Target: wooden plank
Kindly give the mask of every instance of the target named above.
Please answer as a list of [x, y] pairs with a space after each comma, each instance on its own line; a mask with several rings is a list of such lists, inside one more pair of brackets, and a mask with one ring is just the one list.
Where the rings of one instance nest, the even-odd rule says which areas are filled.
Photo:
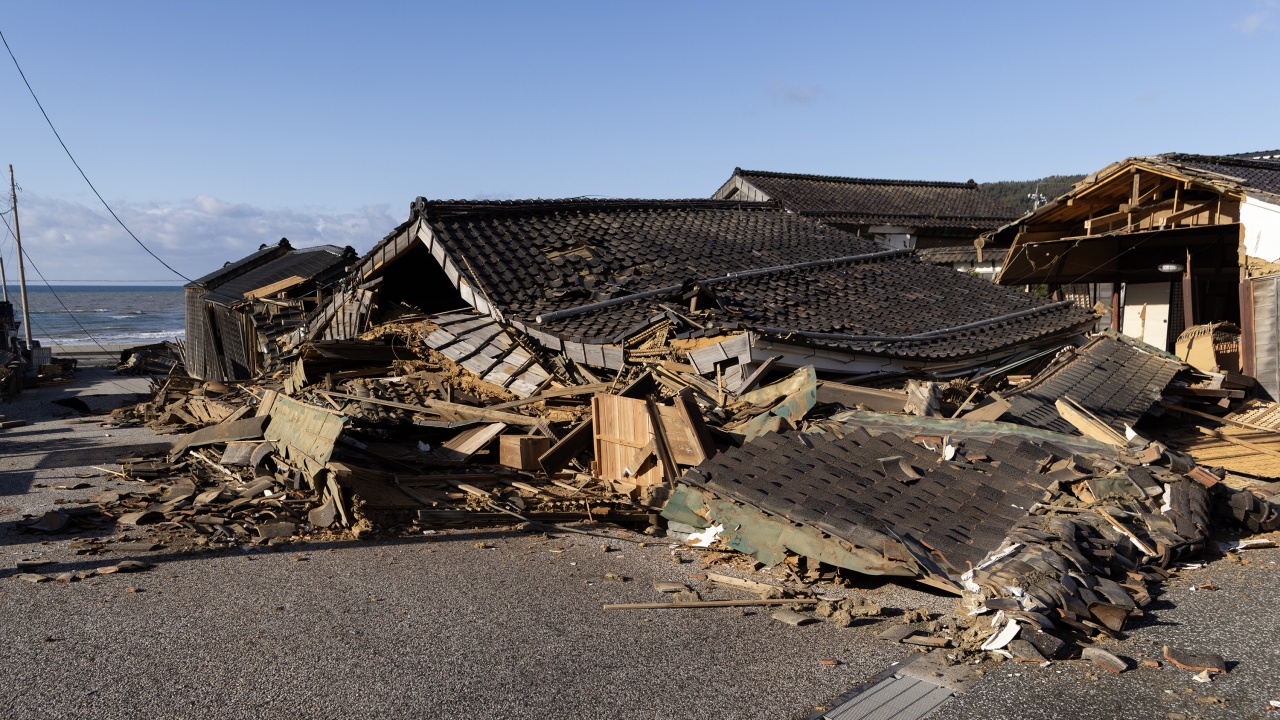
[[266, 416], [270, 415], [273, 406], [279, 394], [276, 390], [266, 389], [259, 403], [255, 416]]
[[539, 464], [548, 475], [552, 475], [560, 471], [573, 459], [591, 447], [593, 438], [593, 420], [589, 418], [573, 429], [541, 456], [538, 458]]
[[281, 280], [243, 293], [244, 299], [253, 300], [276, 294], [300, 284], [306, 282], [308, 278], [296, 275]]
[[449, 440], [441, 444], [434, 454], [441, 459], [459, 461], [466, 461], [490, 443], [509, 426], [505, 423], [499, 422], [471, 428], [460, 433]]
[[820, 601], [816, 599], [775, 599], [700, 601], [677, 602], [629, 603], [605, 604], [601, 607], [605, 610], [646, 609], [714, 608], [727, 607], [744, 607], [748, 606], [801, 604], [806, 605], [816, 604]]
[[1262, 426], [1236, 420], [1225, 417], [1221, 417], [1179, 406], [1168, 403], [1161, 402], [1156, 404], [1162, 408], [1176, 412], [1210, 420], [1220, 423], [1270, 433], [1276, 433], [1276, 430]]
[[421, 406], [376, 398], [367, 398], [331, 391], [317, 389], [316, 392], [333, 397], [361, 402], [365, 402], [430, 414], [439, 414], [436, 410], [446, 410], [464, 418], [477, 418], [523, 426], [533, 426], [541, 429], [545, 422], [539, 418], [453, 403], [426, 398], [421, 399]]
[[660, 485], [664, 480], [662, 465], [657, 465], [632, 478], [624, 478], [623, 471], [638, 449], [650, 442], [653, 433], [645, 400], [605, 394], [597, 394], [592, 398], [593, 422], [593, 439], [598, 476], [612, 480], [628, 480], [641, 485]]
[[1055, 405], [1060, 415], [1088, 438], [1120, 447], [1125, 447], [1128, 443], [1126, 438], [1069, 397], [1065, 396], [1056, 401]]
[[876, 412], [903, 413], [909, 396], [903, 392], [862, 387], [827, 381], [819, 381], [817, 392], [817, 401], [824, 404], [837, 403], [851, 408], [862, 406]]

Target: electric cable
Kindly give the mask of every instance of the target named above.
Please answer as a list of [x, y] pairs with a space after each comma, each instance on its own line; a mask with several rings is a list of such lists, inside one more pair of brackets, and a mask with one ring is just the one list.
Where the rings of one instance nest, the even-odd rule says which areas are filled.
[[102, 204], [116, 221], [134, 241], [156, 260], [169, 270], [186, 281], [191, 283], [191, 279], [182, 274], [163, 260], [136, 236], [111, 207], [95, 187], [74, 157], [53, 124], [50, 118], [26, 77], [4, 35], [0, 31], [0, 38], [33, 99], [36, 103], [48, 125], [66, 154], [89, 187]]
[[[62, 308], [66, 313], [84, 333], [86, 337], [109, 357], [116, 357], [115, 353], [105, 347], [83, 326], [75, 315], [66, 305], [43, 275], [28, 253], [24, 251], [21, 253]], [[42, 334], [50, 335], [50, 341], [60, 348], [65, 349], [63, 345], [52, 338], [52, 334], [41, 330]], [[6, 218], [0, 218], [11, 236], [13, 231]], [[113, 380], [108, 380], [114, 385], [131, 393], [125, 386]], [[37, 325], [33, 320], [32, 325]]]

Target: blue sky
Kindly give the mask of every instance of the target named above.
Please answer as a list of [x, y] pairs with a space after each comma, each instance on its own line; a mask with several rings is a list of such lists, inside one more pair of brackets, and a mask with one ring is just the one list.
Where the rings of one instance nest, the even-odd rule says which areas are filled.
[[[1126, 156], [1170, 151], [1233, 152], [1280, 147], [1280, 103], [1271, 78], [1280, 62], [1280, 2], [934, 3], [717, 3], [266, 3], [9, 3], [0, 12], [0, 28], [80, 165], [141, 238], [192, 278], [285, 234], [300, 245], [330, 242], [366, 249], [404, 217], [413, 198], [508, 198], [577, 196], [706, 197], [735, 167], [871, 177], [989, 181], [1091, 171]], [[55, 141], [6, 56], [0, 56], [0, 95], [4, 100], [0, 163], [14, 163], [22, 190], [24, 240], [47, 274], [61, 280], [158, 280], [168, 274], [111, 224]]]

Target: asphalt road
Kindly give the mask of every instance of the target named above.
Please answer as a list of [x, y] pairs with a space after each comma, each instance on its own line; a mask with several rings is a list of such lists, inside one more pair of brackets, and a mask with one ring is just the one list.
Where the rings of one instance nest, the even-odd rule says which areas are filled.
[[[1280, 597], [1280, 549], [1259, 549], [1241, 553], [1247, 565], [1220, 560], [1199, 569], [1181, 572], [1164, 587], [1164, 594], [1151, 604], [1149, 615], [1127, 628], [1123, 641], [1103, 643], [1099, 646], [1129, 660], [1132, 669], [1116, 675], [1079, 660], [1043, 667], [1007, 661], [993, 670], [974, 689], [943, 706], [930, 720], [973, 718], [1023, 720], [1093, 717], [1122, 719], [1183, 718], [1223, 719], [1277, 717], [1279, 711], [1268, 711], [1268, 702], [1280, 699], [1280, 617], [1274, 609], [1275, 598]], [[1229, 671], [1208, 683], [1194, 681], [1194, 674], [1162, 660], [1164, 645], [1221, 654], [1227, 661]], [[1142, 664], [1145, 659], [1161, 663], [1157, 669]], [[1207, 583], [1218, 589], [1192, 590]]]
[[[710, 598], [746, 597], [687, 577], [705, 570], [698, 554], [657, 541], [639, 548], [624, 531], [597, 528], [618, 539], [523, 534], [509, 527], [356, 542], [308, 543], [218, 553], [78, 556], [68, 547], [74, 538], [22, 533], [14, 521], [121, 482], [92, 478], [93, 489], [52, 490], [93, 465], [109, 465], [121, 446], [164, 440], [143, 429], [120, 430], [67, 422], [71, 413], [49, 401], [77, 394], [96, 410], [114, 407], [148, 384], [88, 369], [79, 385], [30, 390], [0, 412], [38, 422], [0, 433], [0, 716], [8, 718], [240, 717], [751, 718], [803, 717], [909, 655], [909, 648], [873, 639], [893, 617], [846, 629], [823, 623], [796, 628], [772, 620], [770, 609], [602, 611], [601, 603], [661, 601], [653, 581], [684, 581]], [[1075, 660], [1043, 667], [1021, 664], [988, 665], [984, 681], [942, 707], [934, 718], [1268, 718], [1267, 701], [1280, 698], [1280, 622], [1270, 603], [1280, 592], [1280, 549], [1245, 552], [1246, 565], [1221, 561], [1179, 575], [1122, 641], [1103, 646], [1130, 659], [1136, 668], [1117, 676]], [[156, 564], [149, 572], [102, 576], [71, 584], [32, 584], [9, 576], [19, 559], [52, 559], [47, 573], [111, 564], [133, 556]], [[1158, 658], [1163, 643], [1222, 653], [1232, 670], [1207, 685], [1168, 663], [1149, 669], [1140, 661]], [[887, 607], [951, 610], [951, 599], [907, 587], [870, 583], [858, 592]], [[1191, 590], [1208, 582], [1218, 590]]]
[[[768, 609], [602, 611], [601, 603], [660, 601], [653, 581], [683, 581], [707, 591], [707, 584], [687, 577], [704, 569], [694, 551], [680, 551], [681, 564], [665, 542], [647, 545], [579, 536], [526, 535], [509, 528], [440, 533], [409, 539], [313, 543], [200, 555], [73, 555], [69, 537], [26, 534], [13, 525], [24, 513], [41, 514], [60, 498], [83, 501], [88, 492], [120, 484], [97, 477], [88, 490], [64, 491], [41, 487], [72, 479], [89, 465], [109, 463], [120, 444], [155, 442], [151, 432], [68, 425], [50, 399], [79, 392], [95, 409], [116, 403], [146, 382], [101, 377], [80, 387], [32, 390], [4, 410], [9, 417], [47, 418], [0, 434], [0, 575], [27, 557], [54, 560], [44, 573], [90, 568], [135, 556], [157, 564], [146, 573], [106, 575], [71, 584], [35, 583], [0, 577], [0, 715], [11, 718], [240, 717], [733, 718], [799, 718], [908, 655], [909, 649], [872, 638], [891, 618], [844, 630], [825, 622], [796, 628], [774, 621]], [[895, 585], [872, 586], [861, 593], [888, 607], [950, 608], [951, 599]], [[712, 589], [705, 598], [747, 598], [733, 590]], [[625, 582], [604, 579], [607, 572], [631, 579]]]

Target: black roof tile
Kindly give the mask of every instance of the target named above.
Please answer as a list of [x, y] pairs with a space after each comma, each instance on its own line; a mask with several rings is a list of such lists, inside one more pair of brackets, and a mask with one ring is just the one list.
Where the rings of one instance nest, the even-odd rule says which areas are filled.
[[[579, 200], [478, 202], [436, 202], [419, 199], [414, 209], [484, 295], [505, 316], [563, 339], [600, 344], [617, 343], [619, 335], [665, 311], [658, 303], [678, 300], [678, 293], [638, 299], [634, 295], [698, 281], [713, 293], [723, 308], [709, 316], [710, 328], [840, 335], [836, 338], [807, 337], [811, 344], [875, 355], [917, 358], [956, 358], [981, 354], [1075, 330], [1092, 319], [1088, 310], [1053, 305], [1027, 294], [920, 261], [907, 253], [887, 254], [873, 242], [762, 203], [703, 200]], [[899, 338], [953, 328], [1024, 312], [1029, 314], [927, 339], [858, 340], [851, 337]], [[538, 317], [606, 300], [631, 297], [629, 301], [536, 324]], [[819, 261], [867, 255], [865, 260], [825, 263]], [[525, 282], [511, 283], [507, 273], [514, 273]], [[737, 278], [732, 274], [770, 270]], [[819, 265], [786, 268], [803, 262]]]
[[826, 221], [861, 224], [908, 225], [916, 227], [952, 227], [983, 231], [995, 228], [1017, 217], [1018, 213], [978, 191], [977, 186], [972, 180], [963, 183], [855, 178], [745, 170], [738, 168], [734, 173], [789, 210], [820, 217]]
[[1056, 401], [1066, 395], [1122, 434], [1126, 425], [1131, 426], [1160, 398], [1164, 389], [1183, 366], [1179, 361], [1154, 348], [1122, 335], [1109, 332], [1094, 337], [1082, 347], [1067, 352], [1029, 382], [1005, 396], [1011, 405], [1001, 418], [1025, 425], [1076, 435], [1081, 434], [1057, 412]]
[[[796, 440], [796, 433], [772, 433], [713, 457], [685, 476], [684, 481], [756, 507], [762, 511], [808, 524], [844, 540], [879, 532], [889, 540], [886, 530], [908, 534], [936, 549], [955, 570], [979, 561], [996, 548], [1013, 525], [1025, 516], [1025, 498], [1041, 496], [1051, 483], [1046, 475], [1016, 471], [993, 472], [990, 463], [976, 463], [974, 468], [937, 466], [938, 455], [898, 435], [886, 434], [874, 439], [864, 433], [850, 433], [839, 439], [830, 434], [809, 437], [816, 446], [812, 449]], [[924, 477], [909, 485], [882, 476], [879, 458], [898, 454], [923, 471]], [[1014, 453], [1035, 457], [1018, 443], [978, 444], [971, 451], [1007, 461]], [[745, 457], [761, 471], [758, 477], [744, 476], [739, 459]], [[795, 471], [812, 466], [819, 471]]]

